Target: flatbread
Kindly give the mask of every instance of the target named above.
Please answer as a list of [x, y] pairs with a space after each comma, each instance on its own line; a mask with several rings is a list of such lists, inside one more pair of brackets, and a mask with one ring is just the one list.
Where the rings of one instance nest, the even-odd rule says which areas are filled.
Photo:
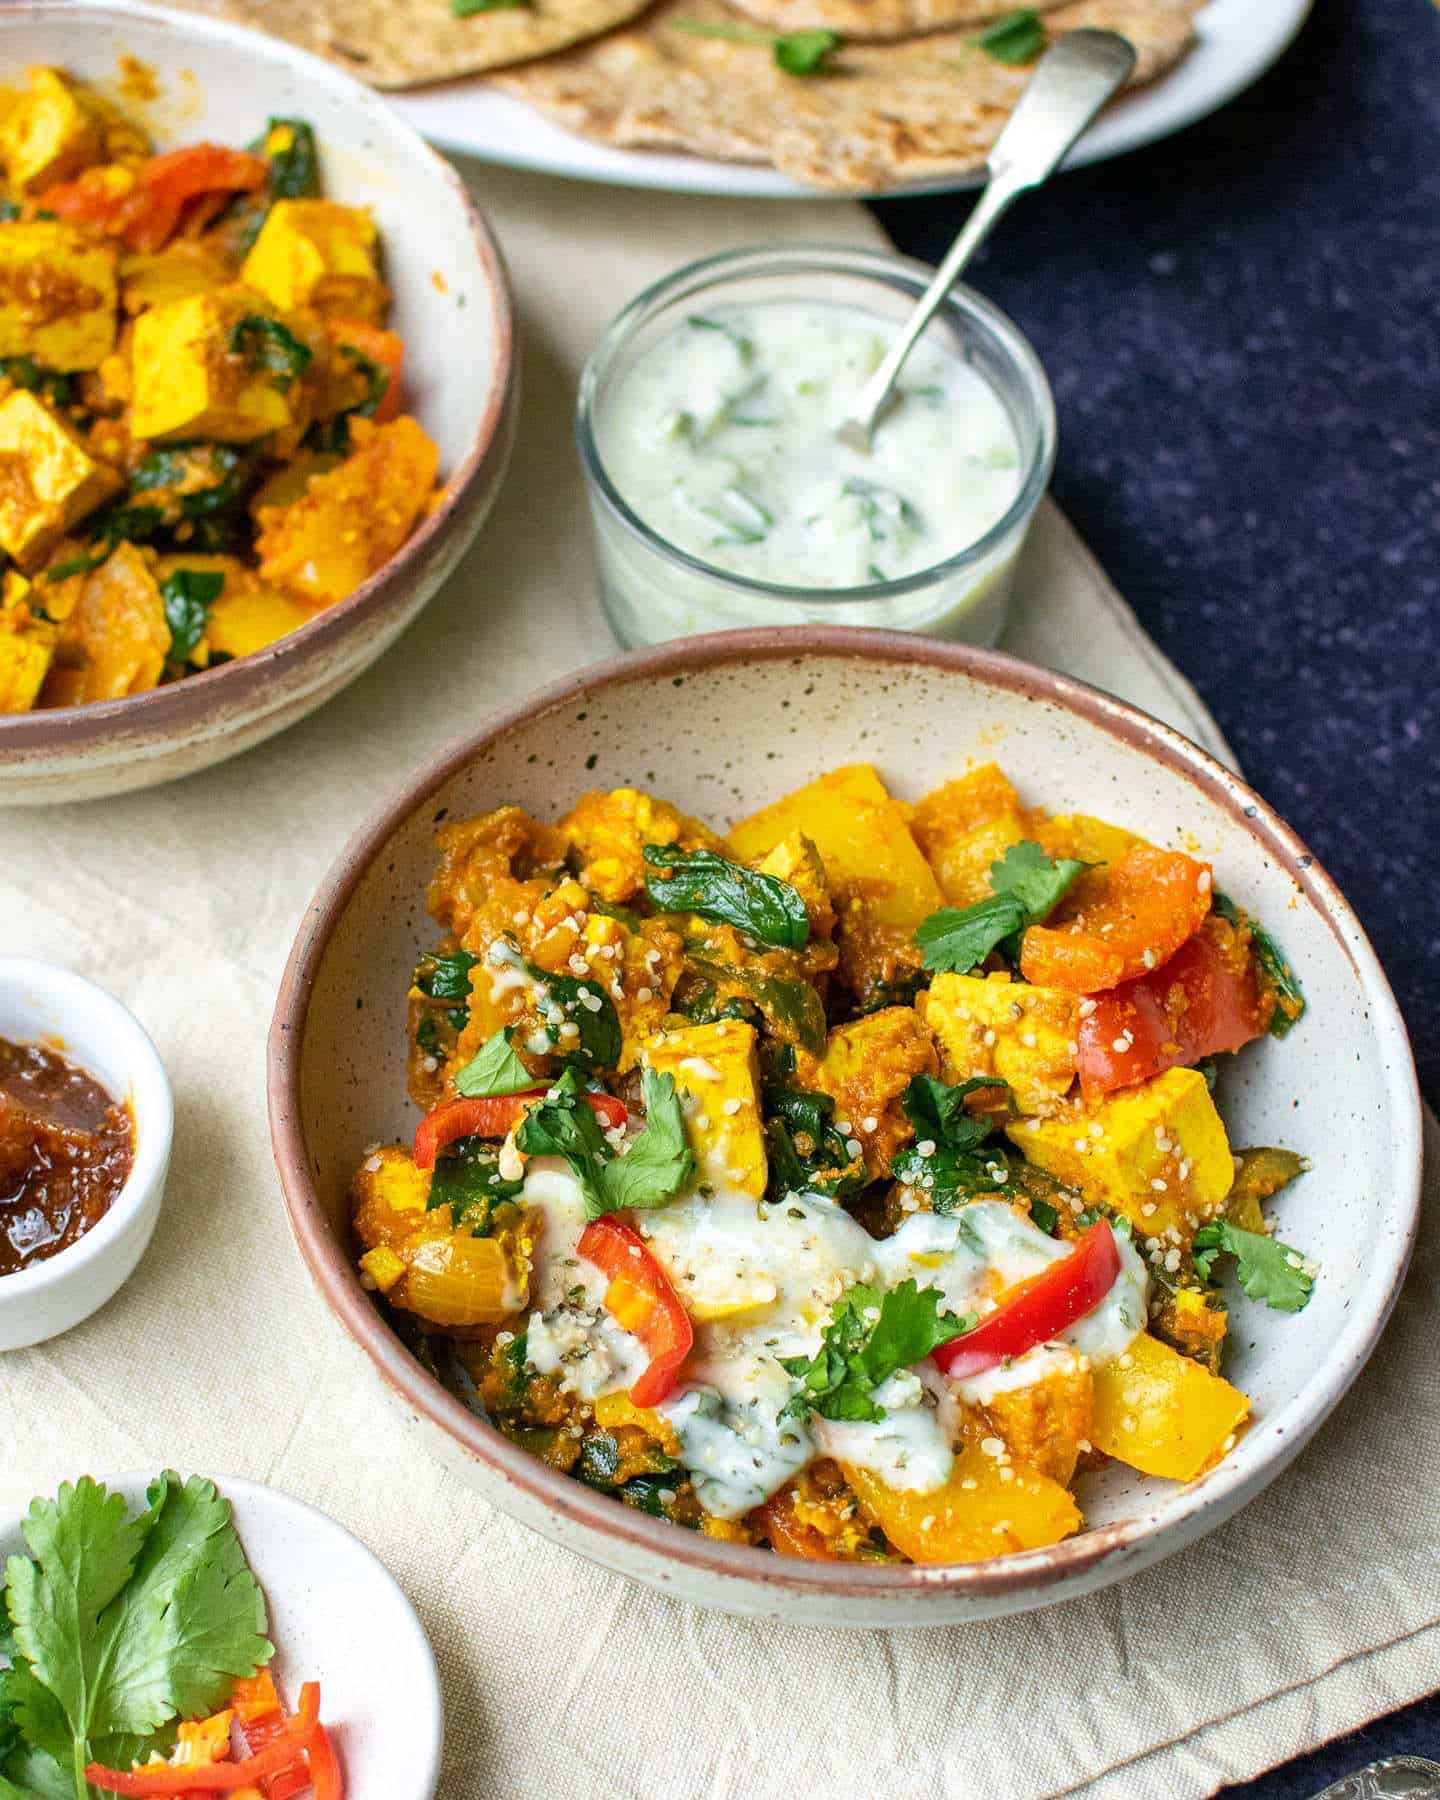
[[[742, 11], [757, 22], [782, 32], [816, 28], [835, 30], [851, 40], [893, 41], [918, 34], [964, 27], [980, 31], [985, 23], [1017, 10], [1005, 0], [733, 0]], [[1032, 0], [1031, 10], [1041, 14], [1063, 4], [1063, 0]]]
[[563, 50], [630, 21], [644, 11], [650, 0], [531, 0], [462, 18], [453, 17], [448, 0], [167, 0], [171, 4], [244, 24], [319, 54], [380, 89], [397, 89], [491, 70]]
[[[638, 26], [496, 78], [496, 85], [530, 102], [570, 129], [612, 145], [655, 150], [679, 150], [726, 160], [766, 164], [799, 181], [832, 190], [874, 190], [902, 182], [953, 176], [979, 168], [1029, 78], [1031, 68], [1003, 65], [975, 46], [972, 32], [939, 33], [899, 44], [846, 44], [824, 76], [796, 77], [781, 72], [767, 48], [702, 37], [675, 28], [676, 19], [726, 23], [743, 19], [722, 0], [665, 0]], [[1135, 83], [1151, 80], [1178, 61], [1192, 43], [1192, 20], [1206, 0], [1073, 0], [1047, 16], [1052, 36], [1082, 25], [1117, 30], [1132, 41], [1138, 54]]]

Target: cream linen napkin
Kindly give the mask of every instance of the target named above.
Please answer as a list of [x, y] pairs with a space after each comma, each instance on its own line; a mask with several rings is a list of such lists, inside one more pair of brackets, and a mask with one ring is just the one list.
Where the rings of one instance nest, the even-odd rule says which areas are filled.
[[[670, 199], [477, 169], [471, 173], [511, 259], [525, 344], [524, 413], [512, 474], [493, 519], [466, 563], [399, 646], [318, 716], [243, 758], [188, 781], [117, 801], [0, 816], [0, 943], [81, 968], [131, 1004], [157, 1040], [176, 1087], [177, 1129], [171, 1186], [152, 1249], [124, 1292], [87, 1325], [42, 1348], [0, 1358], [0, 1505], [15, 1506], [81, 1472], [174, 1466], [257, 1477], [319, 1505], [374, 1547], [419, 1607], [441, 1662], [449, 1717], [443, 1800], [519, 1795], [757, 1800], [849, 1796], [1201, 1796], [1428, 1690], [1440, 1665], [1440, 1585], [1433, 1505], [1440, 1450], [1440, 1387], [1414, 1379], [1430, 1360], [1426, 1312], [1440, 1272], [1432, 1131], [1429, 1234], [1382, 1348], [1320, 1439], [1260, 1500], [1197, 1548], [1117, 1588], [1034, 1616], [970, 1628], [892, 1635], [793, 1629], [706, 1614], [633, 1587], [522, 1531], [416, 1453], [364, 1365], [312, 1290], [285, 1225], [264, 1122], [263, 1041], [280, 967], [306, 900], [344, 837], [407, 770], [491, 705], [613, 649], [596, 604], [569, 414], [578, 367], [599, 326], [644, 282], [699, 253], [778, 235], [879, 241], [860, 208]], [[1044, 510], [1029, 552], [1010, 646], [1122, 693], [1225, 755], [1219, 731], [1054, 510]], [[356, 1791], [355, 1800], [416, 1800]]]

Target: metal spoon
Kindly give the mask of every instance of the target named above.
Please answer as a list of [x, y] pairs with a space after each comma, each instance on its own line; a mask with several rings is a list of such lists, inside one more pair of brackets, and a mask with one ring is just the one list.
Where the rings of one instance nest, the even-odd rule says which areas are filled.
[[1020, 193], [1042, 184], [1104, 105], [1129, 78], [1137, 57], [1131, 42], [1114, 32], [1081, 28], [1068, 33], [1046, 51], [987, 159], [988, 183], [951, 248], [894, 344], [863, 390], [853, 414], [837, 428], [840, 441], [864, 454], [870, 451], [873, 432], [894, 403], [892, 388], [913, 346], [967, 263]]

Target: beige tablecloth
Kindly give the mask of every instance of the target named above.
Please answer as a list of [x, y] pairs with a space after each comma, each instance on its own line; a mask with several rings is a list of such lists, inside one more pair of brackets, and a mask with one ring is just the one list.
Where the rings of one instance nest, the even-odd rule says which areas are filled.
[[[418, 1605], [441, 1661], [450, 1723], [443, 1800], [499, 1795], [796, 1800], [796, 1796], [1037, 1796], [1083, 1791], [1094, 1800], [1201, 1796], [1428, 1690], [1440, 1672], [1440, 1551], [1436, 1533], [1440, 1406], [1430, 1339], [1439, 1260], [1433, 1129], [1428, 1232], [1396, 1317], [1377, 1356], [1314, 1446], [1239, 1518], [1184, 1555], [1103, 1594], [1021, 1619], [930, 1633], [851, 1635], [736, 1621], [644, 1593], [522, 1531], [415, 1454], [310, 1285], [285, 1226], [265, 1125], [262, 1048], [276, 981], [302, 907], [342, 839], [405, 771], [494, 702], [612, 650], [595, 598], [568, 415], [577, 371], [595, 331], [639, 284], [695, 254], [775, 235], [871, 239], [878, 228], [857, 208], [672, 199], [474, 171], [511, 260], [525, 341], [525, 410], [512, 476], [493, 520], [462, 569], [397, 649], [314, 719], [221, 769], [144, 795], [37, 815], [0, 812], [0, 943], [80, 968], [130, 1003], [158, 1041], [176, 1088], [174, 1172], [155, 1242], [128, 1288], [88, 1325], [42, 1348], [0, 1358], [0, 1506], [18, 1505], [78, 1472], [175, 1466], [255, 1476], [320, 1505], [376, 1549]], [[1034, 532], [1010, 647], [1113, 688], [1225, 755], [1219, 732], [1053, 509]]]

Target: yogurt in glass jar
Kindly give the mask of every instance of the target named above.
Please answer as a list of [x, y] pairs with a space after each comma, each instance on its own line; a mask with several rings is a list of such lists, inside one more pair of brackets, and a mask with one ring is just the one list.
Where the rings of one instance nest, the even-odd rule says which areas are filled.
[[993, 643], [1004, 621], [1015, 559], [1054, 459], [1054, 407], [1035, 355], [1001, 313], [970, 291], [957, 287], [910, 356], [868, 456], [842, 445], [835, 435], [927, 278], [922, 266], [869, 251], [802, 249], [727, 254], [681, 271], [639, 297], [604, 336], [582, 377], [578, 437], [590, 485], [603, 603], [620, 638], [630, 645], [724, 627], [811, 622], [873, 624]]

